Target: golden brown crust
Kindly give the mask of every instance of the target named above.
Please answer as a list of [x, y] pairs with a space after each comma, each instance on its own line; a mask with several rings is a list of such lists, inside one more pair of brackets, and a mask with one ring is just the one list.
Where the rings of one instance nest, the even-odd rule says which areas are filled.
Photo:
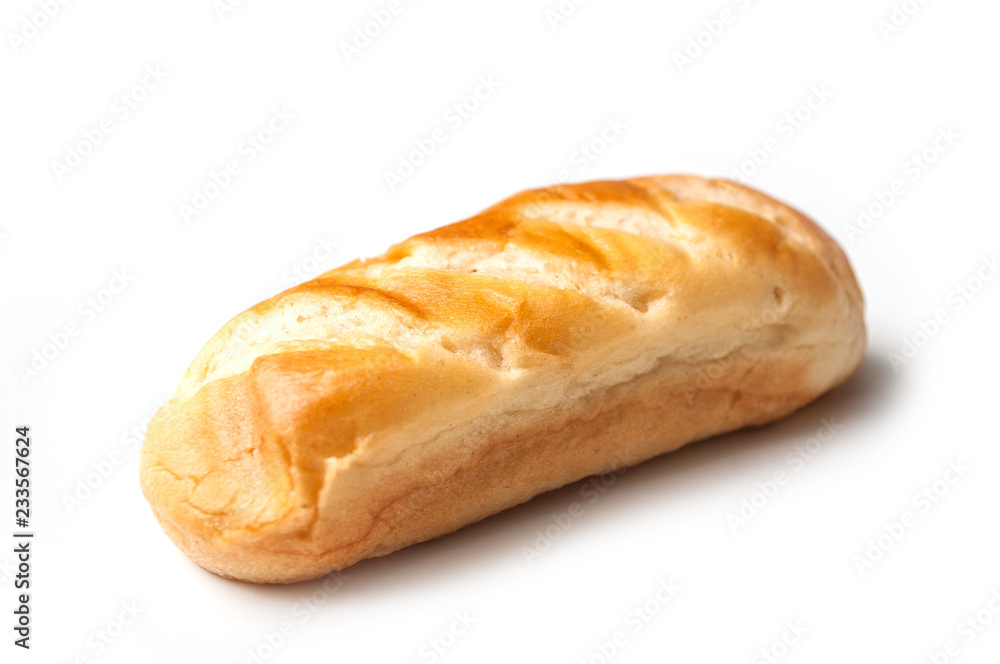
[[860, 363], [865, 345], [862, 296], [846, 257], [834, 241], [804, 215], [754, 190], [726, 181], [680, 175], [620, 181], [563, 185], [518, 194], [470, 219], [407, 239], [376, 258], [349, 263], [259, 304], [233, 319], [211, 339], [188, 370], [175, 397], [159, 411], [149, 427], [140, 465], [143, 490], [164, 530], [194, 561], [219, 575], [257, 582], [300, 581], [443, 534], [566, 483], [651, 457], [700, 438], [782, 417], [846, 379]]

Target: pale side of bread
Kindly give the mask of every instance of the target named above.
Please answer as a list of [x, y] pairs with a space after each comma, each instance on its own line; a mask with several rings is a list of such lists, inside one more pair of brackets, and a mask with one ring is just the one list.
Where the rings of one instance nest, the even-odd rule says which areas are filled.
[[231, 320], [208, 342], [186, 373], [174, 398], [160, 409], [149, 426], [141, 457], [141, 486], [165, 532], [200, 566], [225, 577], [272, 584], [304, 580], [444, 534], [578, 479], [641, 461], [702, 438], [786, 416], [846, 379], [861, 363], [866, 345], [862, 295], [844, 252], [815, 223], [791, 208], [741, 184], [687, 175], [556, 186], [518, 194], [468, 220], [413, 237], [373, 259], [349, 263], [259, 304]]

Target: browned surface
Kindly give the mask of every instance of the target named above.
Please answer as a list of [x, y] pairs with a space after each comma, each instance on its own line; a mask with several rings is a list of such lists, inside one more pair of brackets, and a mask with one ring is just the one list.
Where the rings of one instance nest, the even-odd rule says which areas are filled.
[[286, 582], [305, 579], [442, 534], [582, 477], [669, 451], [698, 438], [784, 416], [848, 377], [864, 356], [863, 300], [845, 257], [835, 243], [804, 216], [754, 191], [727, 182], [670, 176], [620, 182], [589, 183], [521, 193], [471, 219], [410, 238], [372, 260], [352, 262], [260, 304], [232, 320], [206, 345], [183, 379], [176, 398], [163, 407], [149, 427], [140, 466], [143, 490], [165, 530], [193, 560], [217, 574], [259, 582]]

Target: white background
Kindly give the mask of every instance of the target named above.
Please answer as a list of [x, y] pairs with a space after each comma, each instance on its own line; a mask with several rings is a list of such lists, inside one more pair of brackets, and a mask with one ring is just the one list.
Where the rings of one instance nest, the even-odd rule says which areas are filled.
[[[599, 647], [621, 631], [613, 662], [752, 662], [764, 648], [784, 662], [926, 662], [953, 640], [960, 654], [936, 661], [995, 662], [1000, 652], [1000, 603], [989, 598], [1000, 586], [1000, 455], [996, 422], [1000, 282], [976, 283], [979, 266], [1000, 249], [996, 207], [1000, 54], [996, 34], [1000, 6], [984, 1], [908, 3], [899, 29], [886, 33], [892, 2], [717, 1], [708, 3], [592, 0], [555, 23], [556, 2], [409, 1], [349, 63], [342, 49], [386, 2], [246, 2], [221, 16], [212, 2], [68, 2], [47, 20], [32, 0], [6, 0], [0, 18], [0, 280], [2, 286], [2, 538], [11, 542], [14, 426], [28, 423], [33, 433], [32, 651], [12, 646], [12, 544], [1, 547], [3, 661], [62, 662], [246, 662], [251, 648], [271, 662], [430, 662], [431, 646], [464, 610], [476, 621], [437, 662], [603, 662]], [[206, 340], [232, 315], [295, 282], [294, 269], [315, 274], [424, 230], [464, 218], [519, 190], [567, 176], [571, 181], [676, 172], [729, 176], [752, 155], [763, 161], [748, 181], [810, 213], [845, 245], [867, 296], [870, 346], [866, 363], [851, 382], [781, 423], [698, 444], [630, 469], [592, 504], [572, 485], [447, 537], [347, 569], [342, 587], [303, 621], [301, 602], [322, 586], [259, 587], [222, 580], [191, 564], [161, 533], [138, 489], [136, 435]], [[384, 176], [439, 126], [447, 140], [393, 191]], [[242, 170], [187, 224], [180, 210], [232, 158]], [[240, 144], [265, 127], [277, 107], [296, 117], [250, 162]], [[524, 551], [576, 501], [585, 509], [530, 565]], [[490, 75], [500, 86], [457, 126], [444, 115]], [[824, 417], [843, 427], [806, 462], [793, 465], [786, 458], [816, 434]], [[107, 118], [112, 129], [68, 175], [56, 166]], [[72, 323], [78, 330], [34, 376], [22, 377], [35, 355]], [[849, 230], [861, 207], [875, 206], [898, 179], [896, 199], [859, 234]], [[871, 566], [857, 562], [908, 511], [915, 519], [898, 540], [884, 538]], [[122, 269], [129, 284], [97, 313], [89, 304]], [[578, 150], [596, 140], [609, 120], [625, 127], [591, 159]], [[754, 494], [780, 470], [789, 480], [766, 502]], [[762, 506], [735, 532], [730, 518], [746, 499]], [[903, 365], [889, 360], [915, 334], [922, 347]], [[676, 595], [657, 608], [654, 597], [661, 578], [678, 584]], [[659, 611], [637, 631], [632, 609], [649, 601]], [[124, 601], [142, 610], [122, 631], [115, 626]], [[939, 308], [949, 317], [931, 336], [917, 334]], [[124, 118], [122, 99], [145, 80], [148, 88]], [[287, 621], [291, 634], [273, 651], [266, 640]], [[806, 632], [788, 647], [779, 643], [796, 620]], [[989, 624], [976, 631], [959, 624], [977, 615]], [[968, 467], [961, 477], [946, 474], [952, 461]], [[937, 488], [934, 504], [913, 496]], [[146, 67], [166, 72], [155, 87]], [[955, 289], [982, 287], [968, 300]]]

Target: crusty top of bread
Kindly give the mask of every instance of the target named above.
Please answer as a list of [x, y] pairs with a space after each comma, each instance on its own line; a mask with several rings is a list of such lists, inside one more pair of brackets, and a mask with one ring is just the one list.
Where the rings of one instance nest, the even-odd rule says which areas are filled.
[[664, 360], [695, 366], [751, 345], [827, 346], [823, 359], [803, 370], [803, 385], [818, 394], [850, 374], [864, 355], [863, 298], [848, 261], [837, 244], [811, 220], [784, 204], [737, 183], [689, 176], [663, 176], [556, 186], [520, 193], [469, 219], [406, 239], [376, 258], [351, 262], [258, 304], [232, 319], [208, 342], [186, 372], [176, 394], [151, 423], [143, 453], [143, 488], [159, 518], [187, 536], [318, 555], [328, 551], [331, 530], [346, 543], [364, 536], [379, 505], [365, 502], [364, 483], [351, 468], [364, 466], [369, 479], [394, 464], [418, 464], [421, 447], [448, 429], [501, 421], [504, 413], [544, 413], [600, 388], [629, 381]]

